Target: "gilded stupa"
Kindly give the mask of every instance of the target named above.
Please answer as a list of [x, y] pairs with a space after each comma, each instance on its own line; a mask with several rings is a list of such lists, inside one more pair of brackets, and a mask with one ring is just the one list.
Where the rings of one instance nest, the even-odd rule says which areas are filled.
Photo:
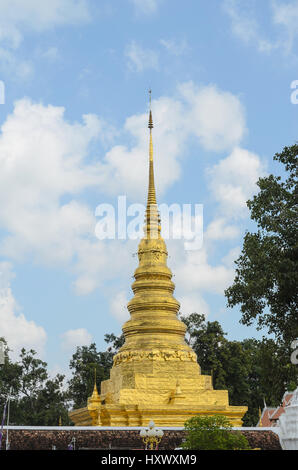
[[99, 395], [95, 384], [93, 394], [88, 399], [86, 407], [70, 412], [69, 416], [76, 426], [146, 426], [152, 419], [157, 426], [182, 426], [186, 420], [195, 415], [209, 415], [220, 414], [228, 417], [233, 426], [241, 426], [243, 416], [247, 410], [247, 406], [229, 406], [228, 390], [213, 390], [211, 375], [202, 375], [194, 352], [185, 340], [186, 326], [177, 316], [180, 305], [173, 295], [175, 286], [172, 280], [172, 273], [167, 264], [168, 251], [161, 234], [160, 216], [158, 210], [154, 180], [152, 131], [153, 127], [152, 114], [150, 105], [149, 120], [149, 185], [144, 230], [144, 236], [139, 243], [138, 252], [139, 264], [134, 274], [135, 280], [132, 285], [134, 296], [127, 305], [131, 318], [122, 326], [125, 342], [113, 359], [113, 366], [110, 372], [110, 379], [101, 382], [101, 391]]

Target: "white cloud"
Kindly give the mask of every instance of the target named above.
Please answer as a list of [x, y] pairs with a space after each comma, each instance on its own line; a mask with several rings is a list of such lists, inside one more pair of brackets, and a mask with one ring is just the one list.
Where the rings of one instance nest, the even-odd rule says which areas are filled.
[[[88, 8], [88, 4], [86, 0], [52, 0], [49, 2], [45, 2], [38, 0], [0, 0], [0, 70], [14, 79], [19, 79], [23, 80], [31, 77], [34, 70], [30, 60], [20, 59], [17, 54], [17, 50], [28, 32], [40, 33], [55, 27], [68, 24], [75, 25], [84, 22], [89, 21], [90, 15]], [[47, 50], [53, 60], [54, 48]]]
[[11, 264], [7, 262], [0, 262], [0, 336], [5, 338], [11, 351], [10, 355], [14, 360], [17, 358], [22, 348], [35, 350], [41, 355], [43, 355], [46, 338], [46, 333], [43, 327], [39, 326], [32, 320], [28, 320], [22, 312], [15, 299], [10, 285], [10, 281], [14, 276]]
[[129, 319], [130, 315], [127, 309], [127, 305], [128, 301], [127, 296], [125, 291], [120, 291], [114, 296], [110, 302], [110, 309], [111, 313], [121, 324]]
[[295, 34], [298, 33], [298, 0], [283, 2], [272, 1], [273, 9], [274, 14], [273, 19], [275, 23], [283, 25]]
[[135, 250], [135, 242], [127, 241], [123, 242], [116, 240], [110, 241], [100, 241], [96, 239], [92, 241], [87, 239], [78, 238], [74, 251], [76, 257], [73, 269], [76, 279], [73, 284], [77, 293], [81, 295], [87, 295], [99, 286], [108, 285], [110, 281], [120, 277], [129, 278], [133, 270], [133, 265], [131, 253], [132, 249], [131, 244], [132, 242]]
[[[93, 115], [83, 116], [83, 123], [68, 123], [64, 116], [64, 108], [33, 103], [26, 98], [15, 103], [15, 107], [2, 126], [0, 137], [0, 225], [6, 232], [1, 244], [1, 254], [19, 260], [30, 256], [38, 264], [59, 265], [70, 270], [75, 277], [73, 286], [79, 294], [87, 294], [117, 276], [132, 275], [132, 260], [130, 254], [135, 248], [135, 241], [122, 242], [116, 239], [111, 243], [99, 240], [95, 236], [96, 218], [94, 214], [95, 209], [78, 200], [80, 192], [97, 188], [104, 194], [117, 195], [126, 194], [130, 200], [145, 202], [148, 173], [148, 144], [147, 113], [132, 116], [126, 119], [123, 130], [132, 142], [129, 146], [115, 145], [96, 159], [96, 163], [89, 163], [90, 145], [97, 138], [107, 145], [113, 132], [101, 119]], [[192, 82], [178, 88], [177, 98], [161, 97], [152, 102], [154, 122], [154, 147], [157, 191], [159, 195], [179, 178], [183, 152], [189, 138], [195, 136], [204, 148], [218, 150], [232, 147], [240, 141], [245, 130], [245, 120], [242, 107], [238, 98], [213, 86], [197, 88]], [[219, 198], [214, 183], [224, 174], [221, 183], [227, 185], [230, 177], [236, 180], [240, 193], [247, 180], [247, 172], [239, 180], [238, 169], [241, 177], [242, 162], [232, 158], [233, 152], [227, 162], [227, 171], [220, 163], [211, 170], [216, 202]], [[214, 240], [221, 238], [231, 239], [235, 234], [235, 229], [226, 221], [209, 226], [208, 236]], [[217, 268], [216, 273], [220, 278], [226, 276], [226, 268]], [[250, 176], [257, 179], [258, 164]], [[98, 203], [107, 201], [101, 197]]]
[[229, 156], [221, 160], [211, 168], [207, 169], [207, 173], [209, 181], [210, 188], [213, 194], [214, 199], [219, 203], [223, 213], [230, 216], [247, 215], [246, 201], [255, 194], [258, 190], [256, 183], [260, 176], [264, 176], [265, 168], [263, 163], [258, 155], [242, 148], [236, 147]]
[[127, 59], [127, 66], [131, 71], [142, 72], [147, 69], [153, 69], [158, 70], [158, 56], [157, 52], [151, 49], [147, 49], [138, 44], [133, 40], [129, 45], [126, 46], [125, 51], [125, 56]]
[[58, 47], [49, 47], [48, 49], [41, 53], [41, 57], [42, 57], [52, 62], [56, 61], [59, 57]]
[[[148, 113], [132, 116], [126, 120], [124, 128], [126, 133], [131, 136], [134, 145], [129, 148], [125, 146], [119, 145], [113, 147], [106, 153], [103, 164], [102, 170], [105, 175], [103, 179], [103, 185], [105, 190], [111, 194], [126, 194], [131, 198], [139, 202], [145, 201], [144, 187], [146, 187], [148, 177], [147, 172], [148, 150]], [[180, 176], [180, 166], [178, 162], [179, 154], [181, 154], [185, 139], [185, 131], [178, 128], [180, 120], [179, 114], [182, 105], [168, 98], [162, 98], [153, 103], [153, 115], [155, 122], [158, 120], [154, 133], [154, 144], [156, 176], [156, 183], [158, 190], [159, 195]]]
[[251, 8], [246, 5], [242, 2], [238, 0], [224, 0], [223, 5], [225, 11], [229, 16], [231, 20], [231, 24], [233, 33], [245, 43], [249, 43], [253, 41], [259, 41], [259, 37], [258, 24], [255, 17], [252, 14]]
[[20, 43], [23, 36], [23, 32], [30, 31], [34, 31], [39, 32], [47, 30], [56, 26], [67, 24], [76, 24], [90, 20], [90, 15], [88, 9], [88, 3], [84, 0], [52, 0], [46, 4], [37, 0], [28, 0], [24, 2], [24, 0], [0, 0], [1, 17], [0, 18], [0, 40], [7, 40], [12, 48], [16, 48]]
[[81, 276], [77, 278], [73, 284], [77, 293], [80, 295], [86, 295], [94, 291], [97, 286], [97, 283], [95, 277], [87, 273], [83, 272]]
[[92, 335], [84, 328], [77, 328], [79, 329], [75, 329], [69, 330], [62, 334], [62, 347], [64, 351], [70, 352], [74, 351], [78, 346], [88, 346], [91, 344], [92, 340]]
[[178, 88], [188, 105], [188, 113], [182, 117], [187, 123], [188, 130], [198, 137], [202, 145], [208, 150], [217, 151], [230, 148], [238, 144], [242, 139], [246, 131], [244, 109], [238, 97], [229, 92], [222, 91], [213, 85], [202, 87], [197, 87], [191, 82], [183, 84]]
[[181, 312], [183, 316], [187, 316], [193, 313], [203, 314], [207, 318], [210, 312], [209, 307], [205, 300], [198, 293], [194, 294], [192, 293], [190, 294], [186, 294], [186, 295], [179, 298], [180, 308], [180, 312]]
[[3, 125], [0, 137], [0, 162], [2, 170], [0, 176], [0, 226], [4, 227], [10, 234], [3, 243], [2, 250], [12, 256], [17, 244], [15, 255], [32, 248], [37, 252], [46, 251], [51, 241], [53, 250], [49, 256], [68, 258], [68, 250], [63, 240], [67, 236], [85, 234], [92, 230], [93, 216], [89, 209], [82, 204], [72, 201], [66, 204], [59, 204], [62, 195], [78, 192], [86, 187], [98, 184], [98, 175], [95, 167], [81, 165], [87, 153], [89, 142], [102, 131], [100, 121], [94, 116], [85, 116], [83, 124], [69, 125], [63, 118], [63, 108], [33, 104], [28, 100], [22, 100], [16, 103], [13, 114], [9, 116]]
[[[96, 168], [86, 165], [82, 170], [82, 163], [87, 154], [88, 146], [92, 139], [100, 135], [102, 123], [95, 115], [84, 115], [82, 124], [68, 124], [64, 119], [64, 108], [34, 104], [29, 99], [24, 99], [15, 103], [14, 111], [7, 118], [1, 129], [0, 141], [1, 151], [1, 197], [7, 196], [5, 216], [9, 217], [9, 213], [18, 209], [20, 201], [23, 206], [38, 206], [42, 208], [54, 201], [58, 201], [62, 194], [74, 192], [78, 192], [88, 185], [96, 184]], [[16, 194], [13, 187], [17, 187], [21, 193]]]
[[[71, 195], [76, 194], [85, 189], [99, 185], [101, 180], [100, 167], [88, 165], [85, 160], [90, 142], [101, 135], [103, 129], [101, 120], [91, 115], [85, 116], [82, 124], [70, 124], [65, 121], [63, 115], [63, 108], [34, 104], [27, 100], [22, 100], [16, 103], [14, 111], [4, 123], [0, 137], [0, 164], [2, 170], [0, 174], [0, 225], [8, 233], [3, 239], [1, 245], [1, 254], [12, 258], [21, 259], [29, 255], [38, 263], [50, 265], [62, 265], [73, 270], [77, 277], [77, 291], [85, 294], [99, 284], [92, 279], [86, 279], [86, 272], [90, 276], [98, 276], [101, 271], [106, 273], [106, 268], [103, 264], [104, 243], [96, 239], [94, 233], [96, 222], [94, 212], [87, 205], [71, 199]], [[62, 196], [68, 196], [69, 202], [61, 203]]]
[[[2, 170], [0, 176], [0, 225], [8, 234], [2, 239], [1, 254], [19, 260], [31, 255], [36, 263], [50, 265], [59, 265], [71, 270], [76, 277], [74, 286], [78, 294], [87, 294], [106, 281], [123, 271], [123, 265], [130, 265], [129, 255], [120, 243], [116, 241], [113, 245], [97, 239], [94, 233], [96, 222], [94, 210], [70, 197], [90, 187], [99, 186], [105, 175], [101, 171], [101, 165], [90, 166], [85, 162], [90, 142], [103, 134], [104, 124], [93, 115], [84, 116], [83, 124], [70, 124], [65, 121], [63, 108], [34, 104], [27, 100], [22, 100], [16, 103], [14, 111], [4, 123], [0, 137], [0, 162]], [[61, 203], [62, 196], [68, 196], [69, 202]], [[117, 251], [119, 256], [114, 258]]]
[[27, 80], [31, 78], [33, 74], [34, 70], [32, 63], [28, 61], [21, 59], [21, 60], [16, 57], [14, 53], [7, 49], [0, 47], [0, 70], [3, 70], [11, 76], [15, 80]]
[[209, 263], [206, 247], [205, 247], [200, 250], [189, 252], [185, 252], [184, 260], [179, 260], [175, 267], [176, 281], [179, 288], [183, 289], [187, 292], [210, 292], [220, 294], [225, 290], [234, 278], [234, 269], [222, 263], [214, 266]]
[[298, 0], [287, 2], [280, 2], [274, 1], [272, 2], [273, 12], [273, 23], [278, 26], [282, 26], [286, 37], [281, 41], [281, 45], [284, 49], [287, 54], [291, 53], [293, 51], [295, 40], [298, 35]]
[[228, 240], [236, 238], [240, 234], [239, 227], [235, 225], [229, 225], [229, 221], [222, 217], [218, 217], [213, 220], [208, 226], [204, 235], [204, 238], [208, 240]]
[[226, 266], [231, 267], [235, 267], [235, 262], [238, 258], [241, 252], [241, 248], [238, 246], [237, 246], [233, 248], [222, 258], [222, 261]]
[[134, 6], [137, 13], [146, 14], [151, 14], [156, 12], [158, 7], [161, 2], [161, 0], [130, 0], [131, 2]]
[[15, 274], [12, 270], [12, 265], [10, 262], [6, 261], [2, 261], [1, 263], [0, 261], [0, 289], [3, 290], [10, 287], [10, 284], [11, 280], [15, 278]]
[[171, 54], [178, 56], [185, 54], [189, 49], [189, 45], [185, 39], [179, 41], [171, 39], [161, 39], [160, 42], [163, 47]]
[[271, 29], [270, 33], [267, 32], [267, 38], [264, 34], [264, 29], [261, 24], [262, 18], [257, 18], [257, 14], [252, 5], [248, 5], [242, 0], [224, 0], [223, 6], [225, 11], [231, 19], [231, 24], [232, 32], [244, 43], [248, 45], [250, 44], [256, 47], [259, 52], [264, 53], [270, 53], [275, 50], [281, 50], [287, 55], [294, 53], [295, 41], [298, 34], [298, 0], [284, 2], [273, 0], [269, 1], [270, 15], [267, 15], [266, 22], [269, 18]]
[[169, 253], [171, 254], [169, 263], [175, 276], [174, 281], [178, 290], [178, 299], [181, 304], [181, 312], [185, 315], [193, 312], [202, 313], [206, 316], [210, 315], [208, 305], [203, 297], [205, 293], [209, 293], [219, 295], [223, 295], [224, 291], [233, 281], [235, 274], [235, 267], [234, 262], [238, 257], [241, 249], [237, 246], [229, 250], [222, 258], [215, 262], [210, 261], [210, 255], [214, 255], [218, 241], [227, 240], [235, 240], [240, 234], [239, 224], [233, 225], [228, 215], [224, 217], [215, 217], [206, 228], [204, 234], [204, 240], [202, 248], [190, 251], [183, 249], [183, 240], [169, 240], [167, 244]]
[[[216, 86], [205, 86], [197, 87], [191, 81], [178, 87], [177, 98], [162, 97], [152, 101], [153, 118], [155, 126], [153, 140], [155, 158], [156, 178], [156, 186], [160, 195], [179, 178], [181, 161], [187, 141], [190, 137], [196, 137], [204, 149], [215, 151], [220, 151], [232, 148], [240, 142], [246, 132], [244, 109], [239, 99], [230, 93], [221, 91]], [[147, 184], [147, 172], [143, 168], [147, 168], [148, 150], [148, 113], [130, 116], [125, 123], [124, 129], [127, 135], [132, 136], [134, 145], [129, 148], [122, 145], [113, 146], [106, 154], [103, 162], [102, 171], [104, 175], [102, 186], [109, 194], [127, 194], [139, 201], [144, 201], [144, 188]]]

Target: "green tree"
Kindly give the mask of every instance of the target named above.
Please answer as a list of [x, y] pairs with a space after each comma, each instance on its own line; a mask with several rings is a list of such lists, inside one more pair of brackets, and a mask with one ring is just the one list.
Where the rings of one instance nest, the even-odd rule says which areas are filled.
[[248, 339], [241, 341], [228, 341], [221, 325], [217, 322], [206, 322], [204, 315], [194, 313], [186, 317], [180, 317], [187, 324], [187, 332], [186, 339], [195, 352], [203, 374], [212, 375], [212, 381], [215, 389], [228, 389], [230, 405], [245, 405], [249, 408], [243, 419], [243, 426], [255, 426], [259, 418], [259, 408], [263, 408], [264, 400], [270, 406], [277, 406], [286, 390], [293, 390], [298, 382], [298, 368], [289, 362], [290, 353], [289, 348], [282, 343], [277, 343], [272, 339], [263, 338], [262, 340]]
[[[21, 365], [12, 362], [9, 356], [9, 348], [4, 338], [0, 338], [4, 344], [4, 355], [5, 359], [3, 365], [0, 365], [0, 416], [2, 420], [2, 412], [9, 393], [11, 390], [11, 397], [14, 403], [18, 398], [20, 387]], [[16, 413], [16, 409], [13, 405], [10, 410], [11, 423], [12, 422], [16, 423], [17, 418]]]
[[68, 395], [73, 404], [73, 408], [76, 409], [86, 406], [87, 400], [92, 393], [94, 386], [95, 375], [96, 377], [96, 385], [99, 392], [101, 381], [109, 378], [111, 369], [113, 364], [113, 357], [124, 343], [124, 335], [117, 336], [112, 333], [110, 334], [105, 334], [104, 339], [108, 346], [106, 351], [102, 352], [97, 351], [95, 343], [93, 343], [89, 346], [77, 347], [76, 351], [73, 355], [69, 367], [73, 370], [73, 375], [69, 382]]
[[224, 416], [219, 415], [209, 416], [198, 415], [193, 417], [186, 421], [184, 426], [186, 431], [186, 439], [182, 444], [182, 448], [190, 450], [249, 450], [249, 445], [247, 439], [238, 431], [232, 431], [232, 429], [228, 419]]
[[298, 150], [298, 143], [290, 147], [285, 147], [281, 153], [276, 153], [273, 159], [284, 165], [285, 177], [271, 175], [258, 179], [259, 193], [246, 203], [251, 212], [251, 217], [257, 224], [257, 233], [246, 232], [244, 239], [242, 252], [236, 263], [236, 274], [233, 285], [228, 288], [225, 292], [229, 306], [241, 305], [242, 315], [241, 323], [250, 325], [256, 320], [258, 329], [265, 327], [279, 339], [289, 344], [294, 339], [298, 338], [297, 290], [298, 276], [297, 262], [298, 258], [298, 239], [297, 235], [298, 213], [298, 193], [297, 182], [298, 164], [297, 160]]
[[270, 339], [263, 337], [262, 340], [248, 339], [242, 342], [244, 350], [251, 364], [249, 373], [247, 379], [250, 385], [251, 393], [251, 408], [254, 408], [255, 423], [258, 421], [257, 416], [257, 410], [262, 407], [265, 401], [268, 406], [278, 406], [285, 391], [295, 389], [298, 382], [298, 371], [296, 366], [290, 363], [289, 359], [290, 355], [290, 351], [288, 346]]
[[247, 380], [247, 376], [249, 372], [250, 362], [244, 350], [241, 342], [235, 341], [227, 341], [226, 335], [218, 321], [210, 322], [205, 322], [204, 315], [194, 313], [186, 317], [180, 317], [187, 324], [188, 340], [196, 354], [203, 374], [207, 374], [212, 375], [213, 385], [215, 389], [228, 389], [230, 402], [231, 405], [245, 405], [249, 403], [250, 388]]
[[68, 416], [69, 403], [68, 402], [68, 395], [64, 389], [64, 376], [58, 373], [54, 379], [48, 379], [38, 394], [36, 401], [36, 407], [39, 411], [38, 422], [45, 426], [57, 426], [61, 420], [61, 424], [65, 426], [67, 425], [71, 425], [72, 423]]
[[221, 366], [219, 358], [219, 352], [224, 342], [226, 343], [225, 334], [221, 326], [217, 321], [213, 322], [205, 322], [205, 316], [201, 314], [193, 313], [188, 316], [181, 316], [181, 320], [187, 325], [187, 331], [186, 340], [191, 346], [197, 355], [201, 369], [203, 374], [212, 374], [215, 381], [220, 382], [220, 381], [224, 382], [223, 374], [225, 373]]
[[67, 417], [67, 397], [66, 393], [63, 389], [63, 384], [64, 376], [60, 374], [56, 375], [57, 376], [50, 380], [47, 370], [47, 363], [36, 357], [36, 352], [32, 349], [27, 352], [24, 348], [21, 351], [19, 364], [21, 373], [19, 378], [20, 386], [18, 398], [14, 404], [15, 410], [15, 415], [17, 412], [17, 421], [24, 425], [58, 425], [60, 416], [64, 418], [64, 424], [69, 424]]
[[95, 375], [96, 377], [96, 384], [99, 392], [101, 381], [109, 378], [109, 372], [113, 363], [113, 355], [110, 351], [104, 352], [98, 352], [95, 343], [93, 343], [89, 346], [85, 346], [77, 347], [76, 351], [73, 355], [69, 366], [73, 372], [73, 376], [69, 381], [68, 394], [69, 398], [73, 403], [73, 408], [76, 409], [86, 406], [87, 400], [92, 393], [94, 387]]
[[107, 349], [107, 351], [112, 353], [115, 354], [116, 354], [122, 345], [124, 344], [125, 340], [124, 334], [122, 334], [119, 336], [118, 337], [112, 333], [110, 334], [105, 334], [104, 339], [109, 345]]
[[18, 362], [14, 363], [9, 359], [9, 349], [6, 345], [5, 358], [5, 363], [0, 369], [0, 397], [1, 409], [7, 398], [9, 389], [11, 390], [10, 423], [17, 425], [57, 425], [59, 421], [59, 416], [64, 417], [64, 424], [69, 424], [67, 406], [67, 397], [63, 387], [64, 376], [59, 374], [52, 379], [49, 378], [47, 370], [47, 363], [37, 358], [34, 350], [27, 351], [22, 348]]

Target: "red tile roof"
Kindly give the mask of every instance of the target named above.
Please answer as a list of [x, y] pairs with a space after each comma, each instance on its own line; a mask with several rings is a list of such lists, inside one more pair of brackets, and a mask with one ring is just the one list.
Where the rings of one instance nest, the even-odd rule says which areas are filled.
[[[282, 403], [279, 406], [275, 408], [266, 406], [263, 410], [261, 414], [261, 418], [258, 422], [257, 426], [269, 427], [273, 427], [277, 425], [277, 421], [281, 415], [285, 412], [285, 407], [287, 407], [290, 403], [291, 399], [293, 395], [293, 392], [290, 392], [286, 391], [282, 399]], [[261, 425], [260, 423], [261, 420]]]

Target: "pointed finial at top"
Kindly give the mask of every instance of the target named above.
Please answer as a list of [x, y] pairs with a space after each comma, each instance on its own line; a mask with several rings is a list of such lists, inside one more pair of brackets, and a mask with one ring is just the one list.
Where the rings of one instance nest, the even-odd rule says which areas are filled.
[[94, 369], [94, 385], [93, 392], [91, 396], [88, 400], [92, 400], [91, 401], [98, 398], [99, 396], [96, 383], [96, 366]]
[[150, 88], [149, 90], [149, 106], [150, 104], [149, 119], [148, 128], [151, 129], [153, 128], [152, 111], [151, 110], [151, 94], [152, 92]]
[[263, 426], [262, 419], [262, 413], [260, 407], [259, 408], [259, 425], [257, 426], [262, 427]]
[[94, 367], [94, 392], [95, 390], [97, 394], [96, 378], [96, 367]]

